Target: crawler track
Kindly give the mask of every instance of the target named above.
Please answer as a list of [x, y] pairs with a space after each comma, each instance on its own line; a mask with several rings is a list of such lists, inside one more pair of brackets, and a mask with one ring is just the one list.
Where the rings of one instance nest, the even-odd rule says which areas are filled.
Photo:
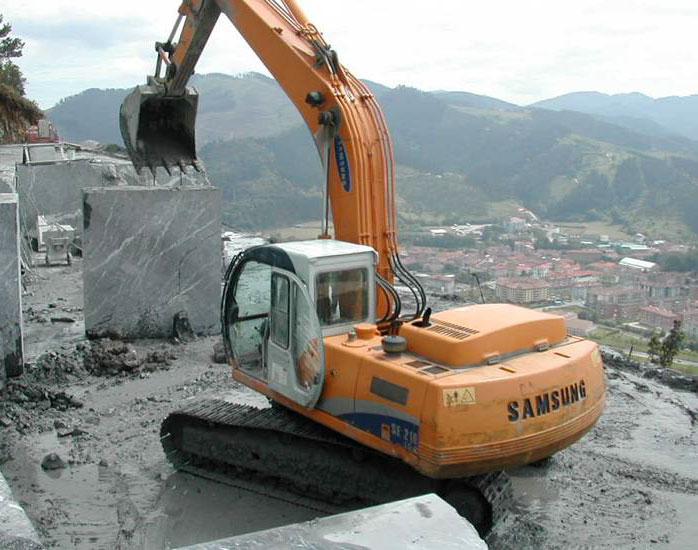
[[310, 497], [330, 503], [331, 508], [383, 503], [431, 492], [439, 494], [474, 524], [482, 536], [487, 534], [493, 525], [504, 515], [510, 494], [510, 484], [507, 476], [502, 472], [454, 480], [434, 480], [423, 476], [401, 461], [382, 455], [301, 416], [280, 407], [261, 409], [217, 399], [207, 399], [198, 401], [169, 415], [162, 425], [161, 432], [163, 447], [170, 461], [178, 468], [215, 472], [215, 476], [230, 475], [258, 487], [260, 483], [302, 495], [299, 500], [308, 502]]

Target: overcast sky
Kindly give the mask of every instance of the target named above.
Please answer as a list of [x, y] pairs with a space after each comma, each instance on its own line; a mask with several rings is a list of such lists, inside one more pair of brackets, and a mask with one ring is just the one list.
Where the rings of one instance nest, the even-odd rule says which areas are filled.
[[[694, 0], [436, 0], [298, 0], [308, 15], [338, 52], [342, 63], [358, 76], [392, 86], [403, 84], [426, 90], [445, 89], [475, 92], [520, 104], [524, 104], [574, 91], [594, 90], [609, 93], [638, 91], [654, 97], [698, 94], [698, 6]], [[176, 17], [179, 0], [3, 0], [0, 10], [13, 26], [14, 35], [26, 41], [23, 57], [17, 61], [28, 81], [27, 93], [44, 108], [52, 107], [60, 98], [91, 88], [130, 87], [145, 81], [145, 75], [155, 68], [154, 40], [166, 40]], [[250, 71], [267, 72], [228, 21], [222, 17], [197, 67], [198, 73], [219, 72], [234, 74]]]

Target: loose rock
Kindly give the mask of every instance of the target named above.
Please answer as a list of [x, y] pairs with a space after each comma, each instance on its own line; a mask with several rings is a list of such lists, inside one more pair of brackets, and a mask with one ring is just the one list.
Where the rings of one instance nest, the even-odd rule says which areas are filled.
[[218, 364], [226, 364], [227, 360], [223, 343], [222, 341], [219, 341], [214, 344], [213, 351], [213, 361]]
[[51, 453], [46, 455], [42, 461], [41, 466], [44, 470], [55, 470], [62, 469], [66, 468], [66, 464], [63, 460], [57, 453]]

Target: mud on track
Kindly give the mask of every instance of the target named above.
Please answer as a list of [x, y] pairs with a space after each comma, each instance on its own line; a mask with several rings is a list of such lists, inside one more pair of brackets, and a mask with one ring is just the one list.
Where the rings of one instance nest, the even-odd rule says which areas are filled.
[[[162, 452], [158, 436], [159, 424], [168, 413], [194, 397], [224, 392], [234, 401], [265, 406], [265, 399], [231, 381], [228, 367], [212, 363], [213, 338], [201, 339], [189, 343], [137, 342], [109, 367], [107, 376], [96, 376], [94, 368], [86, 369], [84, 358], [91, 346], [83, 338], [80, 261], [69, 267], [37, 268], [28, 285], [25, 306], [27, 353], [31, 366], [12, 399], [0, 397], [0, 468], [48, 547], [86, 549], [169, 548], [309, 519], [318, 516], [317, 511], [282, 500], [173, 471]], [[580, 442], [539, 467], [530, 466], [511, 472], [516, 490], [511, 513], [490, 538], [491, 548], [689, 548], [698, 536], [698, 468], [698, 395], [643, 376], [643, 370], [607, 365], [608, 392], [607, 409], [598, 426]], [[43, 471], [40, 461], [54, 451], [67, 463], [64, 469]], [[60, 393], [72, 398], [74, 405], [57, 397]]]

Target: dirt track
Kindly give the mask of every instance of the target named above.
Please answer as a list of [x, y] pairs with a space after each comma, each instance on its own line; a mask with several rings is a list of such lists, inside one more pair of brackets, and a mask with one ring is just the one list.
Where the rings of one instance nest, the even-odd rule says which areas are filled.
[[[161, 451], [158, 434], [160, 420], [186, 400], [205, 393], [227, 392], [234, 400], [264, 406], [264, 399], [230, 380], [228, 367], [212, 363], [213, 338], [183, 344], [140, 342], [131, 347], [100, 350], [111, 375], [103, 377], [86, 356], [96, 352], [83, 339], [80, 260], [71, 267], [37, 268], [25, 297], [26, 344], [30, 365], [24, 381], [0, 398], [0, 465], [18, 499], [22, 501], [47, 546], [57, 548], [168, 548], [313, 518], [317, 512], [287, 502], [174, 472]], [[512, 473], [516, 495], [509, 518], [500, 525], [489, 541], [492, 548], [691, 548], [698, 535], [698, 434], [698, 395], [646, 378], [634, 368], [608, 365], [607, 410], [598, 426], [581, 442], [539, 467], [529, 466]], [[43, 471], [40, 461], [54, 451], [68, 464], [64, 469]]]

